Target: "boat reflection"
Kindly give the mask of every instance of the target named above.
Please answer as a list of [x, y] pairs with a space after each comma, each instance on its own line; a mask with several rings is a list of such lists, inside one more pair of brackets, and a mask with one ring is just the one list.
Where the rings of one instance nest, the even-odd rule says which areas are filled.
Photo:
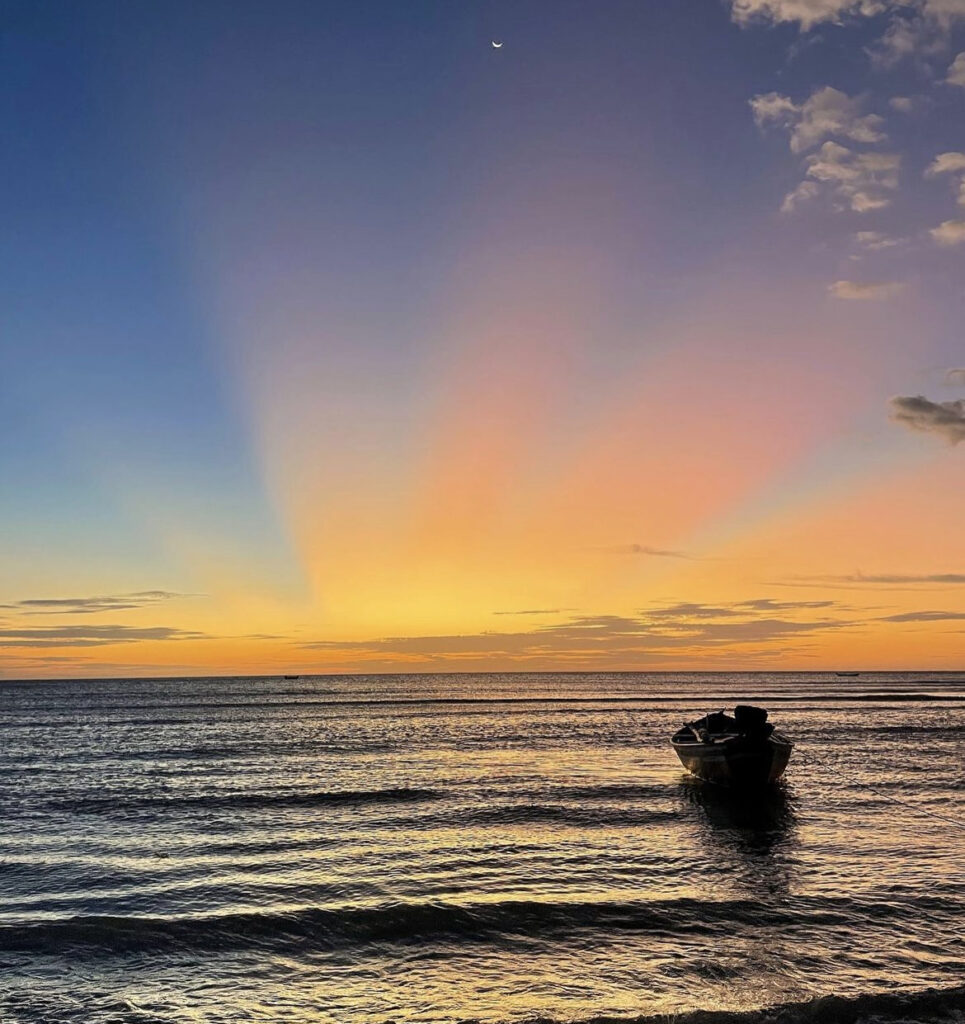
[[785, 785], [754, 791], [733, 790], [685, 777], [680, 784], [680, 800], [685, 809], [696, 813], [700, 839], [720, 866], [757, 893], [763, 889], [775, 894], [787, 891], [793, 864], [793, 855], [798, 843], [798, 825], [793, 792]]

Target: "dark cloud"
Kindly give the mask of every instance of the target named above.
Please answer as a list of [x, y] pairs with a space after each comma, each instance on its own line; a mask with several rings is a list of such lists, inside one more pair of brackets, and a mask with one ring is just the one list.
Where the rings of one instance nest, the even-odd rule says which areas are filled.
[[883, 617], [880, 621], [897, 622], [925, 622], [949, 620], [965, 620], [965, 613], [936, 610], [925, 610], [901, 613]]
[[0, 648], [32, 648], [91, 647], [147, 641], [189, 640], [209, 638], [204, 633], [163, 626], [138, 627], [114, 624], [110, 625], [73, 625], [47, 628], [35, 627], [9, 627], [0, 629]]
[[163, 664], [136, 662], [125, 660], [121, 666], [115, 661], [103, 661], [93, 660], [83, 654], [71, 655], [51, 655], [42, 653], [25, 652], [4, 654], [2, 678], [10, 680], [21, 678], [37, 678], [37, 672], [43, 672], [42, 678], [57, 679], [85, 677], [89, 678], [98, 674], [116, 677], [121, 670], [125, 676], [164, 676], [169, 677], [173, 674], [204, 673], [204, 668], [196, 664], [167, 662]]
[[688, 560], [699, 560], [694, 556], [682, 551], [661, 548], [634, 543], [626, 545], [619, 545], [609, 549], [612, 553]]
[[902, 588], [907, 586], [928, 585], [965, 585], [965, 573], [895, 574], [865, 574], [858, 572], [852, 574], [834, 575], [804, 576], [785, 581], [780, 585], [793, 586], [834, 586], [858, 589], [868, 586], [875, 587], [889, 587]]
[[[523, 664], [550, 663], [597, 666], [631, 663], [640, 659], [685, 654], [695, 655], [736, 648], [738, 652], [754, 653], [755, 648], [771, 649], [780, 643], [782, 650], [791, 639], [854, 627], [863, 623], [840, 617], [800, 618], [775, 615], [766, 598], [756, 603], [713, 605], [682, 603], [647, 610], [634, 615], [576, 615], [562, 622], [513, 632], [484, 631], [480, 633], [378, 638], [352, 641], [320, 640], [298, 644], [300, 648], [334, 653], [357, 654], [407, 661], [453, 662], [498, 657]], [[818, 605], [829, 610], [832, 602], [784, 602], [789, 612], [812, 610]]]
[[32, 615], [89, 614], [127, 610], [155, 605], [168, 600], [189, 596], [174, 592], [159, 590], [151, 590], [117, 595], [102, 595], [83, 597], [25, 599], [2, 607]]
[[893, 421], [915, 431], [936, 434], [953, 445], [965, 439], [965, 399], [961, 399], [943, 402], [933, 402], [923, 396], [900, 396], [890, 399], [891, 417]]
[[641, 616], [653, 619], [699, 619], [729, 617], [743, 614], [737, 606], [718, 606], [689, 602], [682, 602], [672, 605], [651, 609], [644, 609], [640, 611]]
[[768, 598], [759, 598], [723, 605], [713, 605], [691, 602], [683, 602], [651, 609], [640, 609], [641, 617], [659, 620], [676, 619], [680, 620], [695, 619], [711, 619], [745, 617], [761, 612], [767, 613], [830, 608], [835, 604], [829, 600], [789, 601], [779, 601]]
[[797, 601], [778, 601], [773, 599], [765, 598], [738, 602], [737, 608], [748, 608], [760, 611], [782, 611], [802, 609], [812, 609], [833, 607], [834, 602], [829, 600]]

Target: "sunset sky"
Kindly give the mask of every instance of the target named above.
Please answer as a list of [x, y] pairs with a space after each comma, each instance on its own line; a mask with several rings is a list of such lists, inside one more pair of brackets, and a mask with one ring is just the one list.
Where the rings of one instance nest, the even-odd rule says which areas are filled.
[[568, 0], [49, 2], [0, 3], [0, 480], [0, 673], [3, 677], [522, 669], [962, 669], [965, 649], [965, 151], [965, 0]]

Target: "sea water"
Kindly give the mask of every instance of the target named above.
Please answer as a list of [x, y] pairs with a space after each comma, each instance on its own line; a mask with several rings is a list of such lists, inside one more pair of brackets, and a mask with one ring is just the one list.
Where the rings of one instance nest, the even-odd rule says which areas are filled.
[[[965, 1006], [965, 674], [778, 674], [537, 674], [8, 682], [0, 684], [0, 1020], [7, 1022], [340, 1022], [565, 1021], [722, 1011], [753, 1020], [761, 1007], [783, 1006], [786, 1017], [921, 1018]], [[761, 702], [796, 745], [783, 788], [752, 798], [702, 785], [685, 776], [667, 741], [682, 721], [741, 701]]]

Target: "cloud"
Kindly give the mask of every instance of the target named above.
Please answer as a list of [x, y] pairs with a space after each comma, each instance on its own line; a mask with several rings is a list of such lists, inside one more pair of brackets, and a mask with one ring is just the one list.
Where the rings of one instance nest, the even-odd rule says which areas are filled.
[[694, 602], [681, 602], [674, 604], [640, 611], [640, 615], [651, 620], [668, 620], [715, 619], [732, 617], [742, 614], [737, 606], [717, 605], [710, 605]]
[[859, 572], [851, 575], [806, 577], [819, 582], [840, 582], [877, 585], [940, 584], [965, 585], [965, 573], [896, 574], [864, 574]]
[[931, 31], [948, 32], [954, 20], [965, 17], [965, 2], [961, 0], [730, 0], [732, 19], [741, 25], [793, 23], [802, 31], [807, 31], [822, 23], [841, 24], [847, 21], [888, 14], [898, 21], [919, 21]]
[[921, 6], [926, 16], [930, 17], [946, 27], [950, 27], [953, 22], [959, 19], [965, 19], [965, 0], [923, 0]]
[[[877, 17], [886, 19], [886, 26], [881, 37], [865, 50], [875, 64], [887, 67], [909, 59], [925, 63], [932, 61], [947, 50], [955, 24], [965, 18], [965, 0], [730, 0], [732, 19], [741, 26], [795, 24], [801, 32], [805, 33], [824, 23], [838, 25]], [[954, 85], [965, 85], [965, 54], [960, 54], [949, 69], [946, 81]]]
[[804, 152], [828, 138], [844, 138], [856, 142], [868, 144], [885, 141], [887, 137], [880, 129], [884, 119], [877, 114], [862, 114], [863, 98], [851, 97], [829, 85], [814, 91], [806, 101], [798, 106], [788, 97], [773, 92], [756, 96], [749, 102], [756, 122], [761, 129], [773, 124], [790, 131], [790, 149], [796, 153]]
[[908, 612], [882, 617], [880, 621], [899, 622], [925, 622], [951, 620], [965, 620], [965, 613], [934, 610], [925, 610], [927, 611]]
[[640, 611], [640, 615], [655, 620], [671, 619], [678, 620], [731, 618], [741, 616], [745, 617], [762, 612], [770, 613], [831, 608], [835, 602], [828, 600], [792, 601], [783, 601], [767, 598], [761, 598], [737, 602], [726, 605], [709, 605], [701, 603], [686, 602]]
[[889, 99], [889, 105], [895, 110], [902, 113], [911, 113], [915, 105], [913, 98], [901, 96], [896, 96]]
[[825, 185], [840, 200], [842, 205], [860, 213], [889, 206], [892, 199], [883, 193], [893, 191], [898, 187], [901, 157], [897, 154], [872, 151], [859, 153], [831, 141], [823, 144], [819, 150], [806, 158], [807, 176]]
[[965, 573], [887, 574], [889, 573], [867, 574], [857, 572], [852, 574], [840, 575], [799, 576], [779, 582], [781, 586], [804, 587], [817, 586], [844, 589], [865, 589], [869, 588], [892, 589], [921, 588], [965, 585]]
[[886, 0], [731, 0], [732, 20], [744, 26], [760, 23], [797, 23], [802, 31], [806, 31], [823, 22], [840, 23], [850, 17], [868, 16], [880, 13], [887, 8]]
[[887, 137], [881, 129], [883, 118], [876, 114], [863, 112], [864, 98], [850, 96], [827, 85], [814, 91], [804, 103], [796, 104], [788, 97], [774, 92], [755, 96], [750, 103], [755, 122], [761, 129], [776, 126], [788, 131], [791, 152], [802, 153], [819, 148], [805, 157], [806, 179], [785, 196], [781, 206], [782, 212], [791, 212], [803, 203], [816, 198], [824, 191], [832, 194], [838, 207], [861, 213], [886, 207], [892, 202], [888, 193], [898, 188], [901, 159], [899, 154], [874, 151], [857, 151], [834, 140], [843, 139], [851, 143], [872, 144], [886, 141]]
[[773, 123], [786, 128], [792, 127], [800, 118], [801, 107], [796, 104], [788, 97], [774, 92], [754, 96], [749, 102], [755, 122], [759, 128], [765, 128]]
[[[960, 206], [965, 206], [965, 153], [954, 151], [938, 154], [925, 172], [925, 177], [934, 177], [948, 174], [952, 179], [953, 187], [957, 193], [957, 201]], [[949, 224], [953, 224], [957, 222], [949, 221], [942, 225], [943, 229]], [[941, 232], [942, 228], [931, 231], [934, 238], [936, 232]]]
[[136, 627], [121, 625], [94, 625], [82, 624], [46, 628], [34, 627], [10, 627], [0, 629], [0, 648], [32, 648], [91, 647], [147, 641], [191, 640], [209, 638], [204, 633], [163, 626], [149, 627]]
[[781, 208], [782, 212], [792, 212], [802, 203], [818, 197], [826, 190], [835, 200], [838, 208], [863, 213], [889, 206], [892, 200], [888, 194], [898, 188], [901, 158], [898, 154], [873, 151], [859, 153], [829, 140], [805, 158], [807, 178], [785, 196]]
[[948, 173], [965, 173], [965, 153], [954, 151], [938, 154], [924, 172], [926, 177], [932, 177]]
[[949, 385], [965, 385], [965, 368], [952, 368], [947, 370], [944, 376], [944, 382]]
[[196, 663], [156, 662], [138, 662], [125, 659], [122, 667], [115, 661], [96, 661], [81, 653], [74, 655], [51, 655], [40, 653], [5, 653], [2, 678], [13, 679], [28, 677], [35, 678], [38, 671], [44, 673], [42, 678], [53, 679], [105, 676], [116, 676], [121, 667], [126, 676], [142, 676], [169, 677], [176, 674], [202, 674], [207, 670]]
[[965, 220], [947, 220], [935, 228], [930, 229], [929, 233], [935, 242], [944, 247], [949, 247], [965, 243]]
[[876, 231], [860, 231], [855, 234], [855, 240], [862, 248], [873, 251], [878, 251], [894, 247], [900, 244], [900, 240], [892, 238], [882, 232]]
[[965, 439], [965, 399], [943, 402], [933, 402], [923, 396], [900, 396], [890, 399], [891, 417], [895, 422], [915, 431], [935, 434], [943, 438], [953, 445]]
[[615, 547], [608, 549], [614, 553], [619, 554], [636, 555], [687, 560], [699, 560], [694, 556], [679, 550], [664, 549], [656, 547], [634, 543]]
[[880, 196], [872, 196], [867, 193], [859, 191], [852, 194], [850, 205], [852, 210], [859, 213], [864, 213], [885, 208], [891, 204], [891, 200]]
[[738, 607], [743, 608], [752, 608], [759, 611], [767, 611], [829, 608], [834, 606], [834, 602], [829, 600], [795, 601], [781, 601], [769, 599], [758, 599], [739, 602]]
[[113, 612], [155, 605], [168, 600], [189, 596], [174, 592], [159, 590], [153, 590], [116, 595], [106, 595], [86, 597], [26, 599], [3, 606], [29, 615], [80, 614], [92, 614], [102, 612]]
[[881, 66], [890, 67], [904, 60], [911, 59], [934, 58], [945, 50], [949, 25], [935, 17], [921, 13], [916, 15], [894, 17], [880, 40], [867, 51], [873, 62]]
[[882, 282], [862, 283], [845, 280], [839, 280], [831, 284], [828, 290], [836, 298], [847, 300], [872, 301], [883, 300], [890, 298], [900, 293], [906, 286], [900, 282]]
[[[562, 622], [522, 631], [378, 638], [351, 641], [319, 640], [299, 644], [299, 648], [344, 655], [407, 661], [458, 662], [498, 657], [523, 663], [599, 665], [633, 663], [643, 658], [733, 650], [750, 653], [759, 648], [784, 648], [794, 638], [850, 628], [861, 623], [833, 615], [833, 602], [781, 602], [759, 599], [731, 604], [711, 605], [687, 602], [652, 608], [630, 616], [614, 615], [574, 616]], [[801, 617], [820, 609], [825, 615]]]
[[800, 204], [816, 198], [821, 194], [821, 187], [813, 181], [804, 180], [798, 186], [784, 197], [780, 209], [782, 213], [792, 213]]

